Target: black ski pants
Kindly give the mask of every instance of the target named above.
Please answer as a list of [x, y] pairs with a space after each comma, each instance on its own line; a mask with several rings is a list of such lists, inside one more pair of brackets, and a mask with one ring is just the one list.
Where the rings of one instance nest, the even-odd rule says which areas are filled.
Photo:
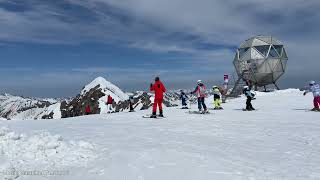
[[248, 96], [247, 98], [246, 105], [246, 109], [248, 110], [252, 110], [253, 108], [252, 103], [251, 105], [252, 97]]
[[203, 97], [199, 97], [198, 100], [198, 109], [201, 110], [202, 110], [202, 106], [204, 110], [208, 110], [207, 109], [205, 102], [205, 98]]

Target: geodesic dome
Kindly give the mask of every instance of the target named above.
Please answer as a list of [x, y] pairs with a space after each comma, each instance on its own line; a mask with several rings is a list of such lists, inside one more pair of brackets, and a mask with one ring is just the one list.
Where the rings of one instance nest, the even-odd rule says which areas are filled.
[[276, 39], [270, 36], [257, 36], [247, 40], [243, 43], [240, 46], [237, 50], [233, 63], [236, 69], [238, 76], [246, 80], [251, 80], [255, 85], [260, 86], [264, 86], [269, 84], [273, 84], [284, 74], [288, 58], [287, 54], [284, 47], [282, 43]]

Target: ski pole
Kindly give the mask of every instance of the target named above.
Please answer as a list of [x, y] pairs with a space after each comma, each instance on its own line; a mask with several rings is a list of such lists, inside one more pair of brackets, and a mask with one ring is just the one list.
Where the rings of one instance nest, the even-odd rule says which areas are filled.
[[189, 108], [191, 111], [192, 101], [192, 97], [193, 97], [191, 93], [189, 101]]

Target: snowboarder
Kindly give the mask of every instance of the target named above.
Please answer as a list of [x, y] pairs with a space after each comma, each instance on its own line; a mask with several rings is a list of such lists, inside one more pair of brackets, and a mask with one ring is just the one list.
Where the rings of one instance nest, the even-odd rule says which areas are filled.
[[255, 110], [252, 105], [251, 102], [255, 95], [254, 94], [248, 86], [244, 86], [243, 90], [243, 94], [247, 97], [246, 104], [246, 109], [244, 110], [250, 111]]
[[90, 115], [91, 113], [91, 109], [89, 104], [88, 104], [85, 109], [85, 113], [86, 115]]
[[215, 105], [214, 109], [216, 110], [220, 110], [224, 108], [221, 107], [222, 100], [221, 99], [222, 95], [220, 91], [220, 88], [217, 86], [213, 86], [214, 102], [214, 107]]
[[129, 99], [129, 103], [130, 111], [128, 112], [134, 112], [134, 108], [133, 107], [134, 103], [134, 99], [133, 96], [130, 96]]
[[[206, 91], [206, 87], [201, 80], [198, 80], [197, 83], [197, 85], [195, 89], [191, 94], [196, 94], [196, 95], [198, 99], [198, 106], [199, 112], [204, 113], [208, 112], [207, 111], [207, 107], [205, 103]], [[202, 112], [202, 107], [205, 110], [203, 111]]]
[[180, 90], [180, 98], [182, 102], [182, 109], [188, 109], [187, 104], [188, 97], [184, 91], [182, 90]]
[[113, 99], [110, 94], [109, 96], [108, 94], [107, 99], [107, 103], [106, 103], [107, 105], [107, 109], [108, 113], [112, 112], [112, 105], [114, 100]]
[[164, 117], [163, 114], [162, 104], [163, 100], [163, 95], [166, 91], [166, 89], [162, 82], [161, 82], [159, 77], [156, 77], [155, 80], [155, 84], [150, 83], [150, 91], [154, 91], [155, 92], [155, 96], [154, 101], [152, 115], [151, 114], [150, 118], [156, 118], [157, 116], [156, 114], [157, 110], [157, 106], [159, 106], [159, 117]]
[[314, 93], [313, 94], [314, 98], [313, 103], [314, 101], [314, 109], [313, 107], [312, 111], [320, 111], [319, 104], [320, 106], [320, 85], [318, 84], [314, 81], [310, 81], [309, 84], [309, 89], [304, 92], [304, 96], [305, 95], [310, 92]]

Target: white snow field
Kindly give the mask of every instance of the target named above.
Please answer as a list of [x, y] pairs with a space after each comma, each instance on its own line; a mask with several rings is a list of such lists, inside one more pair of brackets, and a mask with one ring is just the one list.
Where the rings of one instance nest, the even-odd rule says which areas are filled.
[[[268, 93], [258, 93], [253, 105], [258, 110], [254, 112], [242, 112], [245, 102], [245, 97], [234, 99], [223, 105], [224, 111], [213, 111], [207, 115], [187, 114], [188, 110], [183, 110], [176, 108], [167, 108], [163, 111], [168, 118], [162, 119], [144, 119], [141, 115], [150, 114], [149, 110], [137, 112], [86, 116], [59, 120], [18, 121], [0, 121], [0, 174], [0, 179], [36, 180], [49, 179], [76, 180], [80, 179], [85, 180], [291, 180], [320, 179], [320, 113], [307, 110], [312, 108], [312, 95], [302, 96], [302, 92], [292, 89]], [[26, 172], [24, 171], [47, 172], [48, 177], [32, 174], [13, 176], [18, 173], [9, 174], [8, 172]], [[211, 105], [209, 97], [206, 102]], [[192, 106], [196, 111], [196, 105]]]

